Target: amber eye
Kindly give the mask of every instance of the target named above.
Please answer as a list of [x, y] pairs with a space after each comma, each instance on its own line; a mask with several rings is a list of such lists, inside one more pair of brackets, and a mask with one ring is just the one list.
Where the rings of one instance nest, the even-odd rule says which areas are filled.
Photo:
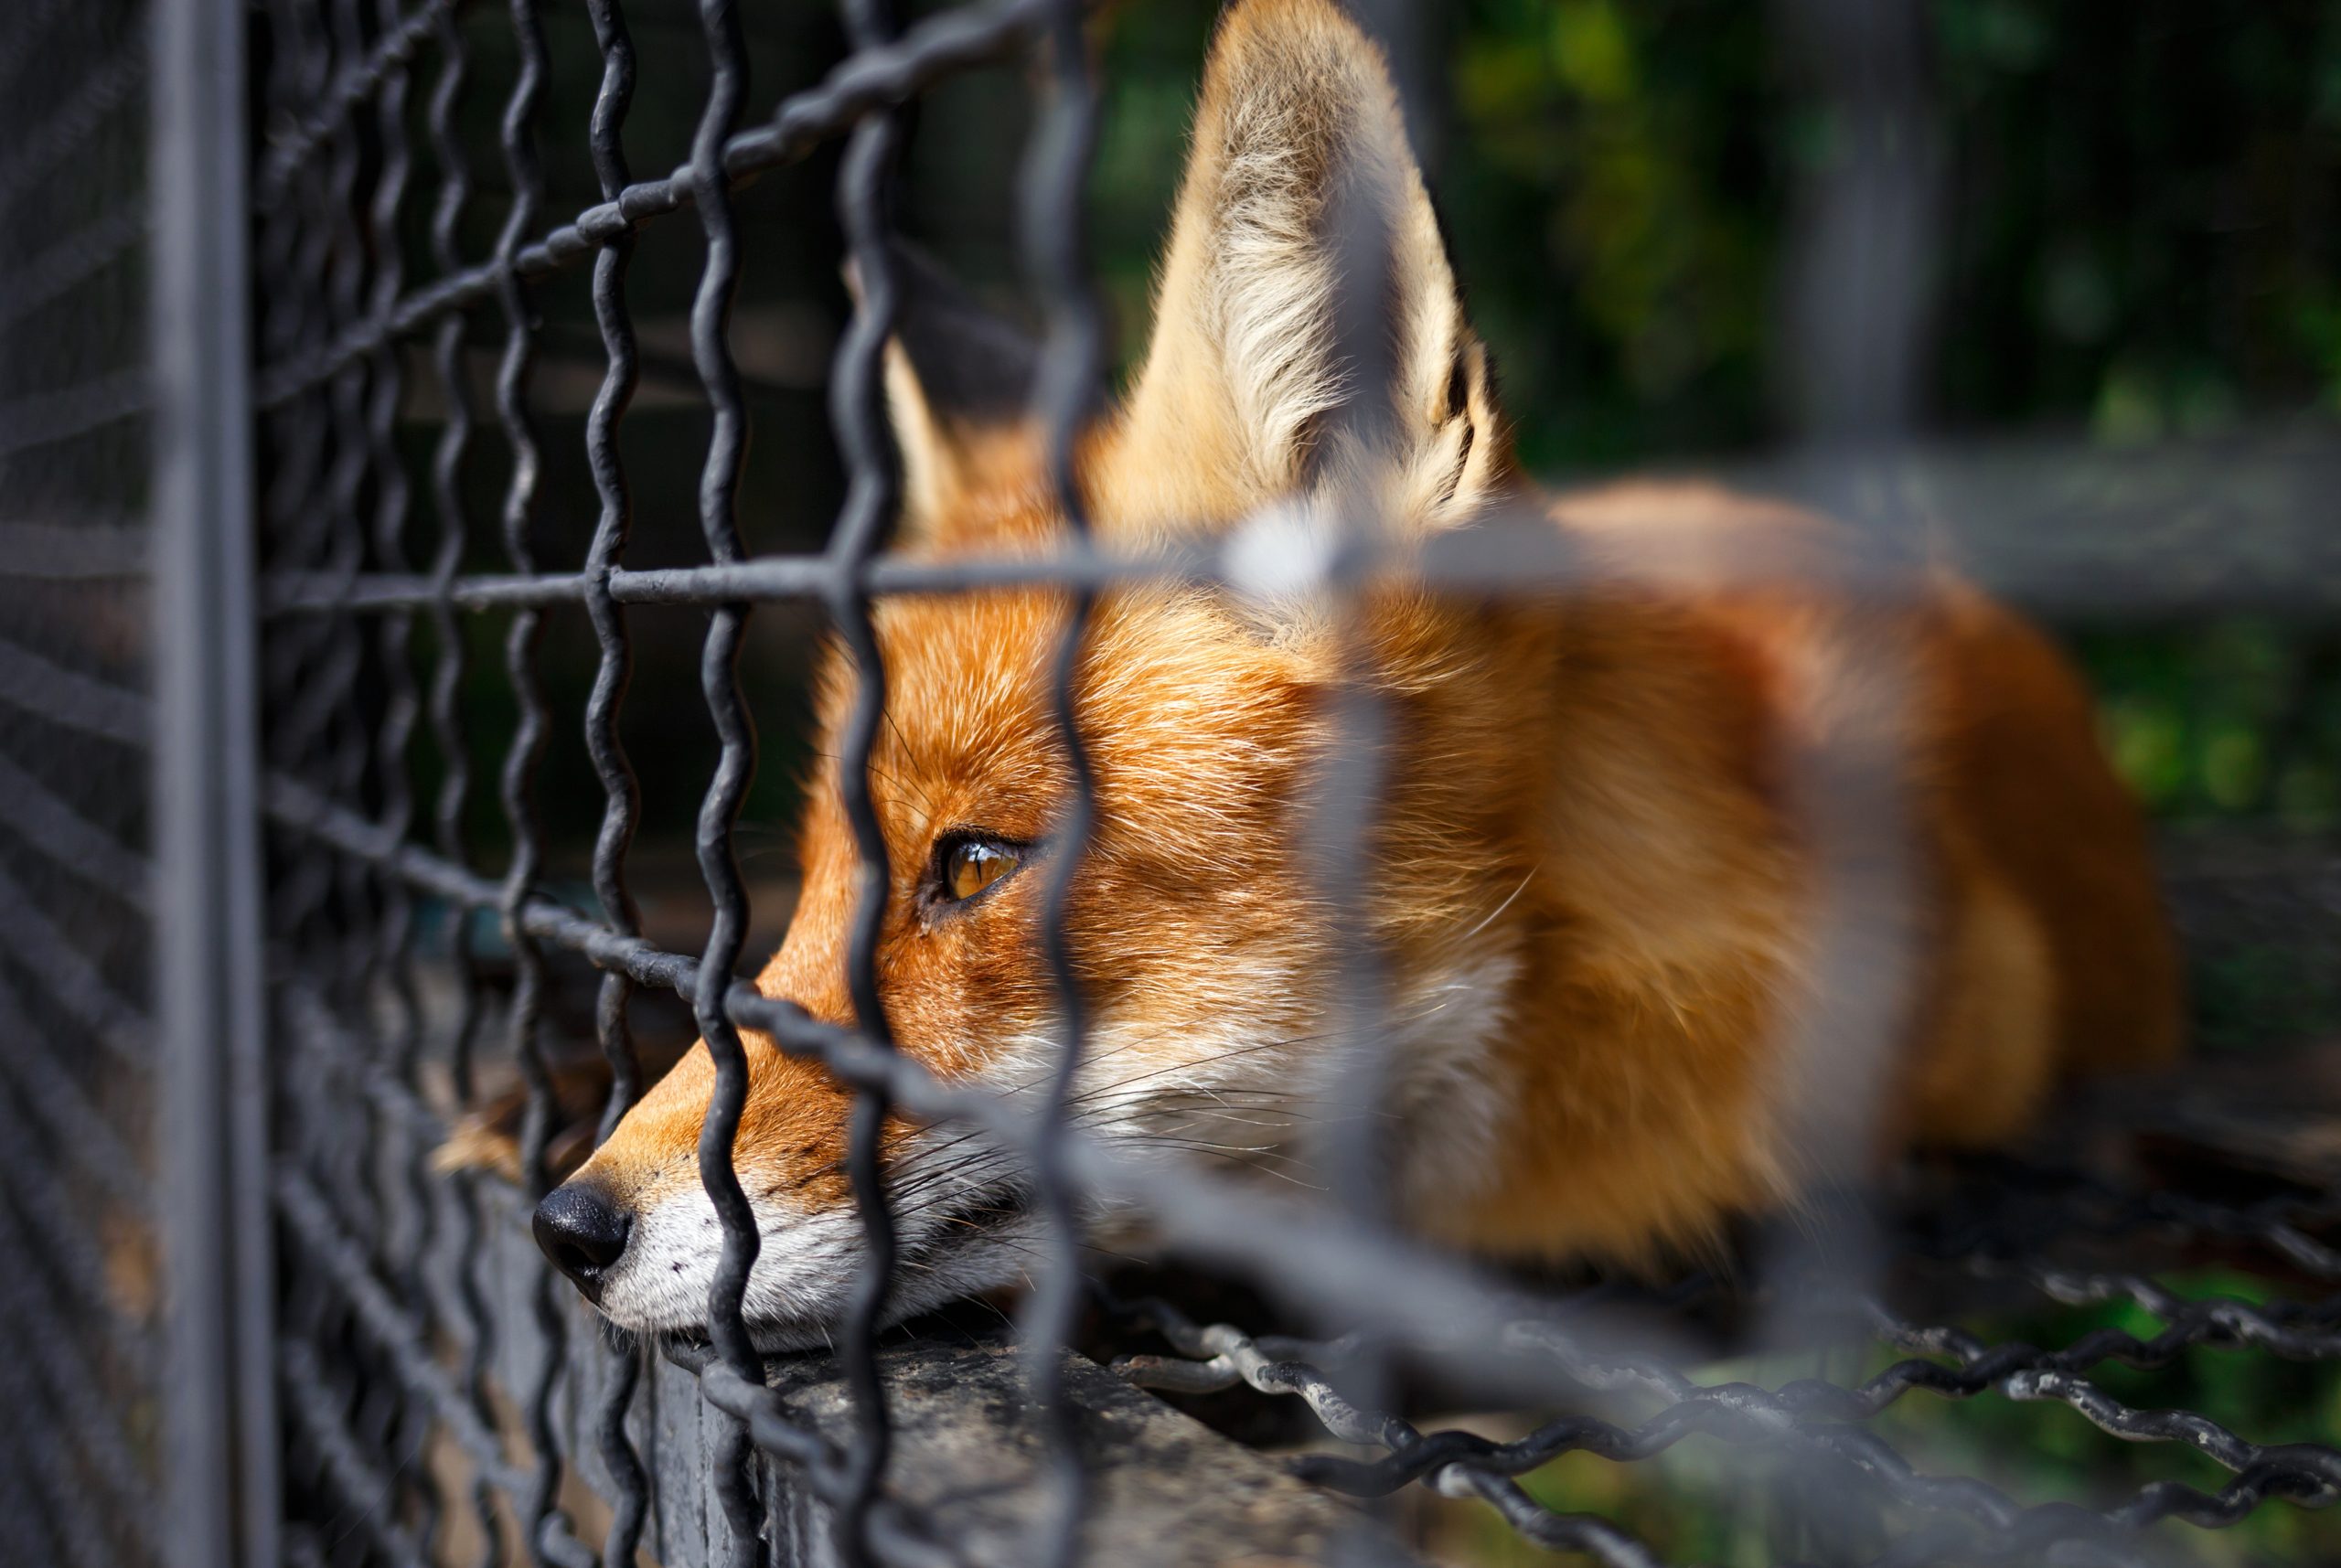
[[943, 854], [941, 867], [942, 891], [947, 901], [959, 902], [972, 898], [1008, 876], [1021, 864], [1021, 852], [1018, 848], [994, 840], [967, 837], [948, 846]]

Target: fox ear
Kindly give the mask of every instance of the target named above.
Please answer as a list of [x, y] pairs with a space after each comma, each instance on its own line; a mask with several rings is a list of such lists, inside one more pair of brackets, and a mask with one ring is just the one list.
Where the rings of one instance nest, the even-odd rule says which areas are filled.
[[1240, 0], [1223, 17], [1207, 68], [1160, 293], [1155, 334], [1125, 422], [1125, 457], [1138, 473], [1210, 466], [1236, 488], [1213, 498], [1244, 509], [1280, 497], [1365, 484], [1384, 509], [1427, 527], [1465, 518], [1507, 475], [1510, 461], [1484, 347], [1472, 336], [1382, 52], [1331, 0]]
[[1028, 406], [1038, 357], [1037, 345], [1018, 326], [983, 308], [930, 257], [898, 241], [890, 248], [890, 270], [896, 294], [894, 330], [885, 353], [885, 383], [890, 421], [903, 466], [902, 528], [913, 539], [934, 540], [956, 531], [967, 508], [962, 504], [991, 469], [1029, 448]]

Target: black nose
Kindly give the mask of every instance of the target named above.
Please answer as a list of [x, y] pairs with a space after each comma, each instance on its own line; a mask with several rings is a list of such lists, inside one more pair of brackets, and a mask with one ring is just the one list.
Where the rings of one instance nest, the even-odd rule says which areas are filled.
[[592, 1185], [572, 1182], [553, 1189], [534, 1211], [533, 1230], [537, 1243], [549, 1260], [578, 1286], [590, 1301], [598, 1303], [606, 1272], [616, 1264], [626, 1248], [632, 1216]]

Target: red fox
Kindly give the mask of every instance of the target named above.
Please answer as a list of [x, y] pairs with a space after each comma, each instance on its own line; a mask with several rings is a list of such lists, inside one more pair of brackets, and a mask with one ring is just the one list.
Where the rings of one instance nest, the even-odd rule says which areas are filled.
[[[1267, 513], [1306, 530], [1361, 495], [1402, 539], [1433, 539], [1532, 508], [1606, 574], [1602, 585], [1497, 599], [1384, 582], [1362, 592], [1346, 624], [1320, 594], [1154, 582], [1101, 596], [1077, 670], [1076, 711], [1096, 773], [1096, 827], [1073, 882], [1068, 937], [1092, 1014], [1073, 1116], [1088, 1134], [1140, 1150], [1200, 1151], [1305, 1182], [1321, 1180], [1343, 1018], [1336, 935], [1358, 921], [1380, 955], [1387, 1205], [1414, 1235], [1484, 1258], [1650, 1264], [1795, 1198], [1811, 1171], [1811, 1101], [1855, 1089], [1791, 1066], [1795, 1040], [1872, 1008], [1882, 1027], [1871, 1148], [1987, 1145], [2023, 1131], [2058, 1081], [2077, 1072], [2165, 1062], [2180, 1045], [2179, 980], [2140, 815], [2100, 753], [2083, 688], [2040, 634], [1940, 571], [1885, 605], [1824, 585], [1837, 530], [1819, 516], [1704, 485], [1645, 484], [1541, 498], [1518, 472], [1485, 349], [1470, 330], [1382, 56], [1331, 0], [1238, 0], [1213, 43], [1142, 371], [1078, 443], [1077, 483], [1100, 540], [1128, 551], [1234, 537]], [[1051, 667], [1071, 609], [1061, 591], [892, 598], [876, 612], [889, 697], [872, 766], [893, 881], [876, 965], [900, 1047], [944, 1079], [1032, 1090], [1056, 1050], [1056, 999], [1040, 955], [1042, 890], [1069, 773], [1051, 715]], [[1021, 395], [1030, 362], [1010, 336], [913, 276], [887, 372], [903, 475], [903, 548], [929, 560], [1054, 551], [1070, 542]], [[610, 1319], [639, 1331], [700, 1328], [721, 1235], [694, 1161], [714, 1068], [698, 1046], [537, 1212], [540, 1243]], [[850, 1099], [823, 1072], [755, 1037], [735, 1160], [763, 1235], [744, 1311], [762, 1345], [815, 1343], [844, 1302], [861, 1238], [843, 1164]], [[1016, 1281], [1036, 1233], [1016, 1161], [959, 1129], [895, 1121], [881, 1146], [902, 1234], [894, 1316]], [[1824, 838], [1799, 784], [1812, 759], [1849, 744], [1891, 759], [1906, 899], [1888, 1004], [1857, 994], [1881, 979], [1823, 964]], [[845, 964], [857, 866], [834, 763], [815, 782], [802, 830], [802, 901], [757, 987], [826, 1020], [851, 1022]], [[1358, 909], [1327, 908], [1320, 852], [1305, 841], [1344, 682], [1363, 682], [1384, 715], [1377, 814], [1353, 846]], [[1335, 295], [1348, 262], [1329, 217], [1337, 199], [1366, 209], [1383, 251], [1379, 355], [1344, 354]], [[832, 653], [818, 709], [832, 755], [853, 694], [850, 664]], [[1759, 584], [1714, 564], [1754, 556], [1780, 567]]]

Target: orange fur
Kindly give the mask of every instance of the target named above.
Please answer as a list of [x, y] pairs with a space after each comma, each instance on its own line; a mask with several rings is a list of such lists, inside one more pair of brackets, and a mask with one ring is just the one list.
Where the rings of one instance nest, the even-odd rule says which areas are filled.
[[[1312, 526], [1360, 496], [1400, 539], [1479, 526], [1499, 511], [1540, 507], [1596, 573], [1572, 592], [1480, 599], [1385, 581], [1359, 598], [1353, 644], [1322, 594], [1149, 586], [1104, 594], [1088, 632], [1075, 691], [1100, 813], [1071, 905], [1071, 944], [1096, 1022], [1084, 1090], [1097, 1132], [1143, 1147], [1233, 1138], [1243, 1166], [1309, 1177], [1323, 1136], [1297, 1110], [1342, 1061], [1332, 918], [1306, 847], [1344, 680], [1372, 691], [1387, 727], [1378, 819], [1356, 842], [1389, 1012], [1390, 1176], [1402, 1217], [1423, 1235], [1492, 1255], [1642, 1260], [1791, 1197], [1814, 1168], [1927, 1142], [1988, 1145], [2021, 1130], [2066, 1072], [2165, 1061], [2178, 1047], [2177, 977], [2138, 816], [2098, 752], [2085, 693], [2036, 632], [1941, 573], [1883, 602], [1827, 586], [1844, 544], [1824, 518], [1707, 486], [1633, 485], [1545, 502], [1522, 484], [1374, 50], [1327, 0], [1252, 0], [1231, 10], [1213, 53], [1145, 373], [1083, 443], [1079, 474], [1096, 530], [1116, 546], [1245, 529], [1279, 507]], [[887, 602], [877, 613], [889, 711], [872, 758], [893, 884], [877, 964], [890, 1026], [903, 1048], [942, 1076], [1029, 1084], [1054, 1009], [1037, 945], [1042, 877], [1018, 874], [976, 905], [938, 908], [929, 887], [938, 837], [957, 828], [1045, 846], [1069, 790], [1047, 697], [1066, 596], [1028, 590]], [[890, 375], [912, 474], [907, 548], [935, 560], [1050, 550], [1066, 542], [1029, 427], [954, 425], [898, 353]], [[818, 1071], [751, 1039], [752, 1090], [736, 1155], [750, 1191], [775, 1203], [766, 1246], [796, 1217], [842, 1210], [846, 1098]], [[803, 903], [759, 987], [840, 1022], [855, 862], [834, 770], [817, 781], [805, 826]], [[640, 1212], [697, 1187], [691, 1157], [713, 1075], [703, 1048], [656, 1087], [577, 1179]], [[1394, 295], [1387, 383], [1360, 388], [1329, 336], [1322, 249], [1330, 190], [1371, 206], [1385, 225]], [[835, 754], [853, 679], [832, 657], [819, 721]], [[899, 1175], [935, 1157], [929, 1130], [895, 1125], [887, 1150]], [[1372, 398], [1388, 399], [1387, 432], [1361, 438], [1339, 416]]]

